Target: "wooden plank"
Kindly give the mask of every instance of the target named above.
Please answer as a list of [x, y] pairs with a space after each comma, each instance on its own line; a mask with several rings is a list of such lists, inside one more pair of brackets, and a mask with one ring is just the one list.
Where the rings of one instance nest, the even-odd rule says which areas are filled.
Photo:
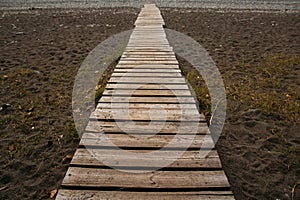
[[171, 55], [157, 54], [150, 55], [148, 54], [124, 54], [120, 57], [123, 58], [175, 58], [175, 55]]
[[108, 199], [129, 200], [127, 199], [134, 200], [154, 200], [158, 199], [169, 200], [227, 200], [234, 200], [234, 197], [232, 196], [232, 192], [228, 191], [206, 191], [184, 192], [139, 192], [117, 191], [106, 191], [84, 190], [72, 190], [60, 189], [56, 198], [58, 200], [73, 200], [92, 199], [90, 198], [97, 199]]
[[141, 41], [137, 41], [139, 42], [134, 42], [128, 43], [127, 47], [147, 47], [145, 48], [152, 47], [171, 47], [166, 43], [161, 42], [163, 41], [159, 42], [150, 44], [148, 44]]
[[156, 51], [150, 51], [141, 49], [143, 50], [134, 49], [128, 50], [125, 49], [123, 53], [126, 54], [140, 53], [141, 54], [150, 54], [148, 55], [154, 54], [152, 55], [159, 54], [164, 54], [168, 55], [173, 53], [174, 55], [174, 52], [172, 51], [161, 50], [157, 49]]
[[139, 25], [146, 26], [150, 26], [154, 25], [157, 26], [161, 26], [161, 28], [164, 24], [163, 20], [158, 18], [153, 18], [152, 16], [149, 20], [149, 18], [138, 18], [135, 23], [136, 26], [141, 26]]
[[[101, 121], [89, 121], [86, 127], [85, 131], [93, 133], [101, 133], [101, 129], [107, 133], [120, 133], [125, 131], [120, 128], [124, 127], [126, 128], [126, 132], [131, 134], [135, 134], [137, 133], [141, 135], [155, 134], [157, 135], [164, 134], [162, 135], [170, 134], [168, 135], [184, 134], [188, 135], [189, 134], [195, 134], [195, 132], [202, 135], [211, 134], [205, 122], [195, 124], [194, 122], [150, 122], [152, 123], [146, 122], [139, 122], [123, 121], [119, 122]], [[143, 129], [143, 131], [140, 130]]]
[[171, 58], [173, 57], [160, 58], [156, 58], [152, 57], [153, 58], [147, 57], [140, 57], [136, 58], [132, 57], [125, 57], [127, 58], [122, 57], [120, 60], [121, 63], [121, 61], [124, 62], [122, 61], [126, 62], [124, 61], [128, 62], [130, 61], [137, 62], [145, 62], [143, 61], [159, 62], [166, 61], [167, 63], [172, 62], [178, 62], [175, 57]]
[[[158, 33], [153, 33], [153, 30], [151, 35], [148, 33], [152, 31], [146, 31], [143, 33], [144, 32], [139, 33], [133, 32], [133, 33], [130, 37], [130, 41], [128, 42], [135, 42], [140, 41], [154, 43], [158, 43], [162, 42], [168, 44], [169, 46], [169, 43], [164, 32]], [[145, 35], [146, 34], [148, 35]]]
[[139, 36], [140, 37], [145, 36], [147, 38], [151, 38], [159, 36], [161, 36], [157, 39], [162, 40], [163, 40], [167, 39], [166, 34], [162, 28], [161, 27], [153, 28], [149, 28], [143, 27], [143, 29], [135, 30], [133, 31], [131, 36], [129, 37], [132, 38]]
[[163, 72], [159, 73], [153, 73], [149, 72], [145, 73], [141, 72], [137, 73], [125, 72], [126, 73], [119, 72], [115, 72], [110, 76], [113, 77], [126, 77], [124, 76], [129, 77], [182, 77], [181, 73], [161, 73]]
[[[162, 44], [169, 45], [167, 38], [162, 35], [164, 34], [157, 35], [159, 34], [152, 34], [151, 37], [145, 37], [145, 34], [144, 36], [136, 34], [132, 35], [131, 34], [130, 41], [128, 43], [128, 44], [133, 43], [146, 43], [151, 45], [152, 44]], [[149, 34], [148, 32], [147, 34]]]
[[[140, 114], [147, 113], [147, 114], [151, 113], [151, 115], [158, 114], [160, 114], [165, 115], [163, 114], [172, 115], [183, 115], [185, 116], [191, 114], [191, 115], [195, 115], [200, 114], [198, 110], [194, 108], [189, 108], [189, 104], [182, 105], [178, 104], [171, 104], [167, 103], [163, 104], [164, 103], [158, 104], [143, 103], [137, 104], [139, 103], [121, 102], [117, 101], [120, 99], [124, 99], [123, 95], [118, 97], [111, 98], [113, 102], [116, 98], [115, 103], [113, 103], [105, 102], [107, 106], [103, 107], [101, 106], [101, 102], [100, 104], [94, 112], [98, 114], [99, 112], [112, 113], [119, 113], [128, 112], [131, 114], [135, 113]], [[120, 107], [120, 103], [122, 103], [124, 107]], [[130, 98], [131, 97], [127, 97], [128, 102]], [[185, 109], [183, 108], [188, 108], [189, 109]], [[107, 105], [110, 104], [112, 105]]]
[[171, 51], [174, 49], [171, 47], [159, 47], [161, 48], [155, 47], [146, 47], [148, 48], [144, 47], [127, 47], [126, 46], [125, 51], [146, 51], [150, 52], [163, 51]]
[[135, 29], [137, 30], [141, 30], [145, 28], [145, 30], [151, 29], [152, 31], [154, 29], [159, 30], [163, 28], [162, 25], [163, 24], [154, 25], [156, 24], [153, 24], [145, 26], [141, 25], [136, 25]]
[[146, 21], [150, 20], [153, 21], [164, 22], [163, 18], [158, 14], [160, 13], [154, 13], [150, 15], [148, 14], [140, 13], [138, 16], [137, 20], [135, 21], [141, 21], [146, 20]]
[[132, 46], [137, 47], [141, 47], [139, 46], [146, 47], [170, 47], [168, 43], [163, 41], [164, 40], [158, 40], [155, 38], [150, 38], [152, 39], [144, 40], [138, 40], [129, 42], [127, 46], [130, 47]]
[[[119, 64], [123, 64], [138, 65], [149, 64], [149, 61], [127, 61], [123, 60], [121, 61], [120, 59]], [[157, 60], [159, 61], [151, 61], [152, 66], [154, 64], [155, 64], [174, 65], [178, 65], [178, 61], [177, 60], [171, 61], [163, 61]]]
[[[136, 43], [137, 44], [143, 42], [153, 44], [162, 44], [170, 46], [168, 41], [164, 32], [159, 33], [159, 32], [156, 33], [152, 31], [144, 31], [146, 32], [134, 33], [130, 36], [130, 40], [129, 40], [128, 44], [132, 43]], [[148, 36], [145, 36], [146, 35]]]
[[160, 64], [150, 64], [152, 63], [145, 64], [135, 65], [125, 64], [121, 64], [119, 63], [116, 67], [116, 69], [179, 69], [179, 65]]
[[[128, 43], [127, 47], [132, 47], [130, 46], [137, 47], [169, 47], [168, 43], [166, 43], [162, 41], [152, 42], [141, 41], [137, 41], [133, 42], [133, 41], [129, 43]], [[155, 40], [154, 38], [153, 40]]]
[[[78, 148], [75, 153], [72, 160], [71, 165], [76, 165], [100, 167], [106, 166], [108, 164], [115, 167], [119, 166], [126, 167], [149, 167], [158, 168], [162, 164], [158, 162], [163, 159], [166, 161], [170, 161], [171, 164], [166, 167], [171, 168], [180, 170], [180, 168], [191, 169], [222, 169], [221, 163], [216, 150], [209, 151], [207, 150], [202, 150], [208, 155], [203, 159], [199, 157], [199, 151], [185, 151], [180, 158], [176, 159], [172, 159], [167, 155], [174, 153], [174, 151], [163, 151], [161, 157], [157, 158], [153, 156], [149, 156], [148, 159], [146, 153], [144, 158], [138, 158], [130, 156], [122, 155], [119, 150], [109, 149], [92, 149]], [[131, 150], [131, 152], [136, 153], [141, 153], [141, 150]], [[123, 165], [119, 165], [120, 162]], [[108, 160], [111, 159], [111, 161]], [[157, 162], [154, 161], [157, 160]]]
[[[181, 110], [179, 109], [187, 110], [191, 109], [193, 110], [197, 110], [197, 109], [196, 105], [192, 104], [153, 104], [148, 104], [146, 103], [142, 104], [138, 104], [132, 103], [128, 105], [131, 109], [135, 108], [136, 109], [158, 109], [177, 110]], [[109, 103], [99, 103], [96, 108], [97, 109], [108, 109], [113, 108], [115, 109], [120, 108], [124, 108], [124, 105], [121, 103], [118, 104], [118, 103], [113, 104]]]
[[[128, 44], [133, 43], [139, 43], [156, 44], [162, 44], [169, 45], [167, 38], [163, 36], [165, 34], [152, 34], [152, 35], [147, 37], [147, 36], [140, 34], [142, 35], [137, 34], [133, 34], [132, 36], [131, 34], [130, 41], [129, 40]], [[148, 32], [147, 34], [149, 34]]]
[[[175, 138], [174, 135], [155, 135], [151, 137], [147, 137], [146, 135], [136, 135], [144, 131], [140, 130], [139, 132], [136, 132], [135, 136], [131, 134], [114, 134], [92, 133], [84, 133], [81, 138], [80, 145], [85, 146], [102, 147], [100, 148], [107, 147], [112, 147], [117, 146], [121, 148], [146, 148], [159, 149], [164, 147], [180, 149], [191, 148], [196, 149], [205, 148], [214, 149], [214, 142], [210, 136], [202, 135], [189, 135], [177, 134]], [[113, 142], [114, 146], [109, 145]], [[193, 132], [196, 134], [196, 131]]]
[[145, 26], [141, 27], [136, 27], [133, 32], [133, 35], [144, 33], [152, 33], [147, 35], [148, 36], [158, 34], [165, 35], [165, 33], [163, 27], [159, 26], [150, 26], [146, 27]]
[[175, 84], [180, 83], [178, 84], [186, 83], [185, 79], [181, 77], [167, 78], [155, 78], [141, 77], [143, 78], [137, 77], [111, 77], [108, 82], [111, 83], [153, 83], [170, 84]]
[[[130, 159], [134, 162], [137, 163], [136, 159], [141, 159], [141, 157], [136, 155], [140, 154], [144, 154], [142, 159], [148, 160], [147, 162], [151, 161], [151, 159], [156, 160], [166, 159], [167, 161], [172, 160], [173, 162], [177, 161], [174, 159], [179, 159], [189, 161], [187, 160], [193, 161], [191, 160], [205, 162], [204, 159], [219, 159], [218, 151], [214, 150], [209, 150], [205, 149], [197, 150], [187, 150], [185, 151], [165, 149], [160, 150], [158, 153], [152, 154], [152, 150], [142, 149], [128, 149], [127, 152], [125, 150], [124, 152], [117, 148], [96, 148], [88, 147], [86, 148], [77, 148], [81, 153], [84, 149], [89, 153], [91, 157], [97, 157], [105, 159], [106, 158], [111, 158], [123, 160]], [[136, 166], [142, 166], [147, 167], [147, 164], [140, 163]], [[204, 158], [200, 157], [200, 154], [206, 155]], [[101, 163], [97, 162], [97, 165], [104, 165]], [[134, 154], [128, 154], [128, 152], [131, 152]], [[211, 167], [206, 167], [207, 170]], [[76, 163], [71, 163], [74, 164]], [[134, 165], [129, 165], [132, 166]]]
[[[178, 84], [174, 85], [170, 84], [127, 84], [113, 83], [109, 83], [106, 85], [106, 89], [136, 89], [153, 90], [184, 90], [189, 89], [187, 85], [185, 84]], [[157, 103], [159, 103], [158, 101]], [[183, 101], [182, 103], [184, 103]]]
[[162, 19], [158, 18], [150, 17], [152, 18], [140, 18], [140, 17], [136, 20], [135, 25], [164, 25], [164, 21]]
[[223, 171], [155, 171], [148, 173], [136, 173], [134, 174], [111, 169], [84, 168], [70, 167], [63, 181], [62, 186], [76, 186], [99, 187], [135, 188], [203, 188], [230, 187], [228, 183], [227, 179]]
[[167, 73], [171, 74], [176, 73], [181, 73], [181, 70], [179, 69], [175, 69], [171, 68], [167, 69], [144, 69], [138, 68], [126, 69], [118, 68], [114, 70], [114, 73], [130, 72], [131, 73]]
[[150, 27], [151, 26], [153, 28], [160, 28], [164, 25], [162, 24], [158, 25], [154, 24], [142, 25], [143, 24], [139, 24], [135, 25], [136, 28], [145, 27]]
[[175, 53], [171, 51], [165, 51], [149, 52], [145, 51], [147, 52], [141, 51], [125, 51], [124, 50], [123, 55], [148, 55], [152, 56], [151, 55], [157, 56], [158, 55], [163, 55], [167, 56], [171, 55], [175, 55]]
[[156, 27], [159, 26], [159, 27], [164, 25], [164, 23], [159, 21], [155, 21], [147, 20], [149, 21], [144, 20], [144, 21], [137, 22], [136, 21], [135, 26], [152, 26]]
[[[196, 103], [194, 98], [190, 97], [155, 97], [157, 98], [149, 97], [131, 97], [129, 100], [130, 103], [164, 103], [173, 104], [171, 103], [179, 104], [183, 103], [185, 104], [190, 103], [194, 104]], [[113, 98], [109, 96], [103, 96], [100, 100], [99, 102], [114, 103], [126, 103], [128, 102], [128, 98], [127, 97], [123, 97]]]
[[93, 113], [96, 115], [100, 114], [98, 113], [108, 114], [112, 114], [110, 115], [117, 114], [130, 114], [131, 116], [140, 115], [150, 115], [148, 114], [155, 115], [162, 115], [167, 114], [168, 116], [172, 115], [176, 116], [175, 115], [187, 117], [189, 115], [199, 115], [199, 113], [197, 109], [190, 109], [186, 110], [180, 109], [162, 109], [162, 108], [155, 105], [153, 106], [156, 106], [156, 109], [142, 108], [137, 108], [131, 107], [131, 109], [129, 104], [126, 105], [125, 102], [123, 108], [115, 108], [113, 104], [111, 108], [100, 108], [96, 109]]
[[158, 30], [148, 29], [149, 30], [133, 31], [130, 37], [129, 43], [130, 42], [135, 41], [135, 39], [141, 40], [145, 40], [157, 38], [157, 40], [154, 40], [154, 42], [163, 41], [169, 45], [169, 43], [167, 39], [166, 34], [163, 29]]
[[[152, 31], [146, 31], [144, 32], [138, 33], [134, 33], [130, 36], [130, 40], [129, 40], [128, 44], [131, 43], [136, 43], [143, 42], [153, 44], [158, 44], [162, 43], [168, 45], [169, 45], [169, 43], [164, 32], [160, 33], [154, 33], [153, 30], [150, 36], [149, 33], [150, 32]], [[148, 36], [145, 36], [146, 35]]]
[[112, 110], [107, 110], [106, 112], [102, 111], [96, 110], [90, 115], [90, 120], [111, 120], [122, 121], [124, 120], [129, 121], [127, 120], [134, 121], [192, 121], [196, 122], [205, 121], [198, 113], [193, 114], [188, 112], [192, 112], [192, 110], [183, 111], [186, 113], [181, 113], [181, 111], [173, 110], [163, 110], [165, 111], [157, 110], [151, 110], [151, 112], [148, 111], [150, 110], [129, 110], [129, 111], [125, 109], [120, 110], [114, 109]]
[[167, 112], [166, 116], [164, 116], [164, 112], [158, 111], [152, 111], [151, 114], [148, 112], [130, 112], [128, 115], [127, 112], [122, 112], [118, 113], [108, 112], [104, 113], [104, 112], [95, 112], [91, 115], [89, 119], [91, 120], [104, 121], [108, 120], [111, 121], [171, 121], [169, 122], [178, 121], [186, 121], [201, 122], [205, 120], [201, 118], [197, 115], [184, 115], [171, 113]]
[[133, 90], [125, 90], [118, 89], [114, 90], [105, 90], [103, 94], [104, 95], [110, 95], [121, 96], [119, 95], [128, 96], [153, 96], [151, 97], [158, 96], [173, 96], [171, 97], [178, 96], [183, 96], [192, 97], [191, 92], [188, 90]]

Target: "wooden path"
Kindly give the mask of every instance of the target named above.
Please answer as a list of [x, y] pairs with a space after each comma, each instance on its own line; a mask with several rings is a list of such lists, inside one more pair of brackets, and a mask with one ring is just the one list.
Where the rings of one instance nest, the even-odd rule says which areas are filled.
[[[128, 45], [117, 66], [95, 111], [91, 114], [90, 119], [77, 150], [71, 162], [56, 199], [144, 199], [170, 199], [174, 200], [189, 199], [223, 199], [228, 200], [234, 198], [216, 150], [208, 150], [214, 145], [211, 137], [205, 137], [209, 131], [203, 115], [199, 114], [195, 101], [182, 75], [174, 53], [170, 47], [163, 28], [164, 22], [158, 8], [154, 5], [149, 4], [144, 6], [135, 23], [135, 28], [130, 38]], [[208, 151], [205, 159], [199, 159], [200, 146], [202, 152]], [[130, 109], [129, 115], [123, 112], [125, 104]], [[128, 156], [127, 152], [142, 155], [136, 157]], [[168, 156], [175, 154], [181, 156], [174, 160]], [[161, 163], [171, 161], [168, 165], [160, 169]], [[176, 142], [161, 150], [175, 138]], [[152, 155], [147, 154], [155, 151], [160, 153]], [[187, 150], [183, 147], [190, 146]], [[114, 148], [116, 144], [119, 148]]]

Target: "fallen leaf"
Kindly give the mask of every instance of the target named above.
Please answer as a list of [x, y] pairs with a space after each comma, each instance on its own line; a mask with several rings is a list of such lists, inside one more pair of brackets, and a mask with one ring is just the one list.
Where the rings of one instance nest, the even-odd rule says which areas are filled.
[[54, 198], [57, 193], [58, 190], [56, 189], [52, 190], [50, 193], [50, 197], [51, 199]]
[[17, 149], [15, 147], [14, 145], [10, 145], [8, 148], [10, 152], [11, 150], [11, 152]]

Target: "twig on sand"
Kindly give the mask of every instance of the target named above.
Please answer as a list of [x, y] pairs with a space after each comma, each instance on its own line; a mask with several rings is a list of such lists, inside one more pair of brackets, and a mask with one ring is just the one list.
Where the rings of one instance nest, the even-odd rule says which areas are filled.
[[8, 188], [8, 186], [3, 186], [5, 187], [1, 187], [0, 190], [0, 191], [4, 190]]
[[300, 185], [300, 182], [298, 182], [293, 186], [292, 190], [292, 194], [291, 199], [294, 200], [296, 187], [299, 185]]

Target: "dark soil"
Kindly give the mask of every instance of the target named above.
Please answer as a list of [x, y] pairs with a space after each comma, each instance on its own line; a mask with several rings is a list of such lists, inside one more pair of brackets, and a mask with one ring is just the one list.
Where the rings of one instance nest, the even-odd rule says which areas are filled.
[[[300, 76], [300, 14], [274, 13], [254, 13], [222, 12], [180, 9], [161, 9], [167, 26], [193, 38], [206, 48], [216, 63], [223, 77], [227, 92], [228, 101], [227, 120], [217, 147], [226, 173], [231, 184], [236, 199], [292, 199], [292, 190], [296, 183], [300, 181], [300, 127], [299, 122]], [[0, 11], [0, 44], [1, 48], [0, 61], [0, 104], [3, 108], [0, 112], [0, 151], [0, 199], [50, 199], [50, 192], [58, 188], [68, 167], [69, 157], [74, 153], [79, 140], [72, 117], [72, 91], [74, 79], [81, 63], [91, 50], [111, 35], [127, 30], [132, 29], [139, 10], [127, 8], [115, 8], [111, 9], [83, 10], [53, 10]], [[181, 65], [189, 65], [182, 60]]]

